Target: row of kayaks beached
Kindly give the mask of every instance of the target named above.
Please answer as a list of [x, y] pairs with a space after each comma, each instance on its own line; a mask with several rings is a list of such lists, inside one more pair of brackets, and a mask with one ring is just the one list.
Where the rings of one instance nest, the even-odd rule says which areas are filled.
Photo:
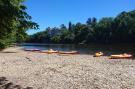
[[[128, 59], [132, 58], [132, 54], [131, 54], [123, 53], [125, 54], [120, 54], [110, 55], [110, 57], [108, 58], [113, 59]], [[105, 55], [101, 52], [96, 52], [94, 56], [95, 57], [99, 57]]]
[[54, 53], [65, 54], [78, 54], [80, 52], [76, 51], [59, 51], [51, 49], [47, 50], [43, 50], [35, 49], [24, 49], [25, 51], [36, 52], [45, 53], [50, 54]]
[[[47, 50], [31, 49], [25, 49], [25, 51], [37, 52], [50, 54], [54, 53], [63, 54], [79, 54], [79, 52], [77, 51], [59, 51], [51, 49]], [[109, 58], [112, 59], [128, 59], [132, 58], [132, 55], [131, 54], [123, 53], [125, 54], [120, 54], [110, 55]], [[103, 52], [96, 52], [94, 55], [94, 57], [99, 57], [104, 55]]]

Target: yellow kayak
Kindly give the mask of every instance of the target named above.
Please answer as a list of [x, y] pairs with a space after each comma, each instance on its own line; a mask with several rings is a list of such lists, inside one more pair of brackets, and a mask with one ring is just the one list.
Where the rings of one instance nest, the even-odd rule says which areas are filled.
[[98, 52], [96, 53], [95, 53], [94, 57], [98, 57], [103, 56], [103, 53], [102, 52]]

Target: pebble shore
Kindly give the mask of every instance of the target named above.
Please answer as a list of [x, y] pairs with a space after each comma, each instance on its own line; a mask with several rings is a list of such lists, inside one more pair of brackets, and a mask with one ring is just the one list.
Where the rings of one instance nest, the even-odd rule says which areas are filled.
[[[12, 47], [0, 52], [0, 89], [131, 89], [135, 89], [135, 60], [123, 59], [109, 59], [109, 58], [105, 56], [96, 58], [91, 55], [80, 54], [74, 55], [69, 55], [63, 56], [65, 55], [52, 54], [48, 54], [36, 52], [28, 52], [24, 51], [19, 47]], [[21, 87], [21, 88], [9, 88], [14, 86], [16, 86], [17, 85]], [[7, 84], [10, 83], [13, 83], [7, 86], [10, 87], [8, 88], [5, 88]], [[4, 83], [6, 79], [8, 83]]]

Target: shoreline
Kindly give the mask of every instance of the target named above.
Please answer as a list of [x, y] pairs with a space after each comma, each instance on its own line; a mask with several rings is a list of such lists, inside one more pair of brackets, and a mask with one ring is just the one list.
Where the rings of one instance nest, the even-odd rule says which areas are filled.
[[18, 44], [16, 45], [27, 46], [38, 46], [51, 45], [112, 45], [110, 46], [114, 45], [115, 46], [120, 45], [124, 46], [123, 45], [125, 46], [130, 45], [134, 46], [135, 44], [135, 43], [111, 43], [113, 44], [109, 43], [111, 44], [98, 43], [90, 43], [86, 44], [88, 43], [80, 44], [81, 43], [75, 44], [76, 43], [72, 44], [60, 43], [20, 43], [22, 44]]
[[14, 82], [12, 83], [24, 87], [33, 87], [33, 89], [85, 89], [126, 89], [124, 88], [134, 89], [135, 87], [135, 60], [124, 60], [118, 59], [112, 60], [114, 59], [109, 59], [105, 56], [97, 58], [90, 55], [81, 54], [66, 56], [62, 56], [55, 54], [49, 54], [39, 53], [27, 52], [23, 51], [21, 47], [11, 47], [6, 49], [2, 52], [0, 52], [0, 77], [6, 77], [8, 81]]

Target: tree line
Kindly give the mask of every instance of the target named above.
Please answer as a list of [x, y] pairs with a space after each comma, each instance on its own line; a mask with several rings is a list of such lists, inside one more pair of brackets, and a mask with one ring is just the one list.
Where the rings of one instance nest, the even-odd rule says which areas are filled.
[[114, 18], [112, 17], [105, 17], [101, 19], [98, 22], [97, 19], [95, 17], [91, 18], [88, 18], [88, 19], [85, 24], [83, 24], [79, 22], [75, 24], [72, 24], [72, 22], [69, 22], [68, 28], [63, 24], [58, 27], [51, 28], [49, 27], [44, 30], [44, 31], [36, 33], [37, 34], [30, 35], [26, 42], [30, 42], [45, 43], [69, 43], [78, 44], [83, 43], [81, 44], [88, 43], [102, 43], [106, 44], [119, 43], [134, 43], [135, 41], [135, 10], [128, 12], [123, 11]]
[[24, 0], [0, 0], [0, 49], [1, 49], [5, 48], [9, 46], [13, 43], [24, 41], [27, 36], [26, 30], [27, 31], [29, 29], [38, 29], [38, 24], [32, 21], [32, 20], [31, 16], [27, 14], [26, 9], [27, 9], [25, 5], [24, 4]]

